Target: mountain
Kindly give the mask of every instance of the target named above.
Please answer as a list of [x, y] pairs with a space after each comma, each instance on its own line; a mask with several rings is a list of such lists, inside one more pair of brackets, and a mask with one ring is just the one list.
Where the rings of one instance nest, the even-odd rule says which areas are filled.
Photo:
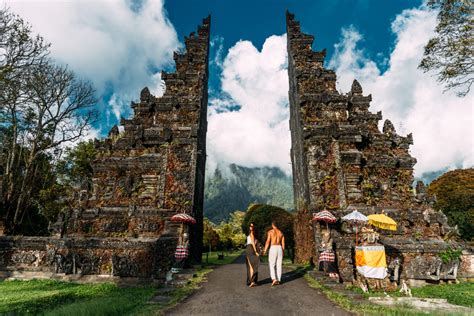
[[229, 172], [224, 175], [222, 171], [217, 168], [211, 177], [207, 177], [205, 181], [204, 212], [204, 216], [210, 219], [213, 223], [218, 223], [229, 218], [229, 214], [237, 210], [246, 210], [250, 203], [260, 203], [274, 205], [289, 210], [293, 210], [293, 195], [292, 178], [284, 173], [281, 169], [268, 167], [258, 168], [249, 168], [231, 164], [229, 167]]

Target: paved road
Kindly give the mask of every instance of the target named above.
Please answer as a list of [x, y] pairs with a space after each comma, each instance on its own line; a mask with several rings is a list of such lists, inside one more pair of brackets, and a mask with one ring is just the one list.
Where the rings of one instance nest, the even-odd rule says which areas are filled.
[[272, 287], [267, 263], [259, 266], [259, 286], [249, 289], [245, 284], [246, 274], [245, 257], [241, 256], [234, 263], [219, 267], [208, 275], [208, 282], [204, 283], [202, 288], [186, 299], [173, 309], [168, 311], [166, 315], [270, 315], [274, 316], [281, 315], [351, 315], [331, 302], [324, 296], [308, 286], [304, 278], [290, 272], [284, 272], [281, 286]]

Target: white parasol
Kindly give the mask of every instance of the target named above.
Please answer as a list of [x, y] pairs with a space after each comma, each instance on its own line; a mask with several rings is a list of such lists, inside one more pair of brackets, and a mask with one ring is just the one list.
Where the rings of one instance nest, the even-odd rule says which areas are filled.
[[346, 221], [348, 221], [354, 223], [356, 227], [356, 247], [358, 243], [357, 233], [358, 235], [358, 228], [357, 224], [360, 222], [366, 222], [368, 221], [368, 217], [361, 213], [356, 210], [354, 210], [354, 211], [348, 214], [341, 218], [341, 220]]

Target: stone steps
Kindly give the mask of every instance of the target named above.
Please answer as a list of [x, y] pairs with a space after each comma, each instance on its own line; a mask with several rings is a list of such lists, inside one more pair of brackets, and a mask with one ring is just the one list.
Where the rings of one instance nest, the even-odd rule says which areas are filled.
[[177, 288], [182, 287], [188, 284], [192, 278], [196, 276], [196, 270], [194, 269], [185, 269], [177, 273], [173, 273], [172, 280], [164, 283], [167, 285], [165, 286]]
[[169, 286], [176, 288], [184, 287], [186, 285], [191, 281], [187, 280], [172, 280], [168, 282], [167, 281], [166, 285]]
[[361, 294], [352, 291], [347, 289], [345, 285], [335, 280], [330, 278], [327, 274], [321, 271], [309, 271], [308, 274], [314, 279], [324, 286], [332, 291], [344, 296], [350, 300], [354, 304], [360, 304], [367, 303], [366, 298]]
[[149, 304], [166, 304], [171, 301], [172, 297], [171, 296], [163, 295], [156, 295], [147, 302]]
[[182, 272], [178, 273], [174, 273], [173, 275], [173, 279], [176, 280], [188, 280], [197, 275], [193, 272]]

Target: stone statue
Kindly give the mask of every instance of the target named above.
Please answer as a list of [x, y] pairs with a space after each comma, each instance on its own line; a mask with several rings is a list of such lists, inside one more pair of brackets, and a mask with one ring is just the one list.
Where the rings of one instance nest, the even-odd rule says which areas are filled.
[[175, 252], [175, 263], [172, 268], [171, 271], [173, 273], [177, 273], [181, 271], [184, 267], [187, 259], [189, 255], [189, 236], [187, 232], [185, 232], [180, 236], [179, 240], [180, 239]]

